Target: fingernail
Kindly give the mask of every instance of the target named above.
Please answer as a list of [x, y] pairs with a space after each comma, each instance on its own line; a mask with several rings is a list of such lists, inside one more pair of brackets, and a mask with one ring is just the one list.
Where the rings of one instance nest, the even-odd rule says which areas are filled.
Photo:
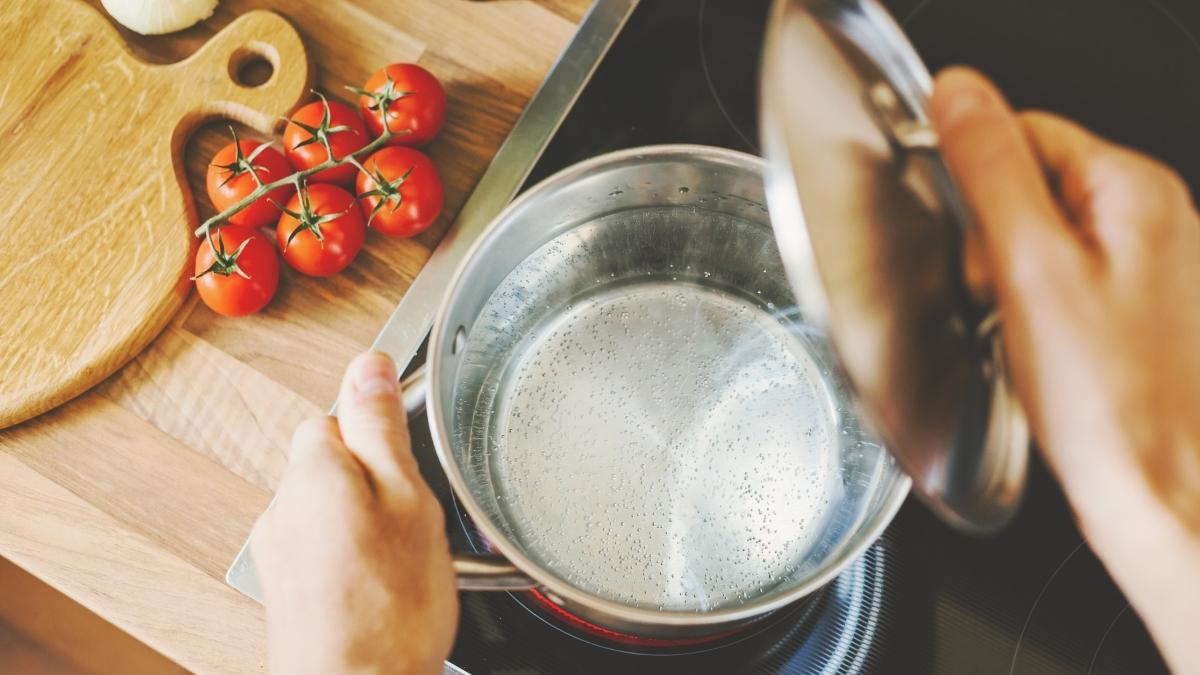
[[978, 77], [970, 74], [956, 72], [941, 78], [938, 83], [939, 89], [935, 98], [934, 113], [936, 117], [937, 126], [943, 129], [953, 127], [977, 115], [989, 107], [990, 94]]
[[356, 358], [350, 366], [350, 378], [355, 390], [360, 393], [371, 396], [388, 395], [395, 395], [399, 388], [396, 370], [394, 363], [387, 355], [377, 352], [370, 352]]

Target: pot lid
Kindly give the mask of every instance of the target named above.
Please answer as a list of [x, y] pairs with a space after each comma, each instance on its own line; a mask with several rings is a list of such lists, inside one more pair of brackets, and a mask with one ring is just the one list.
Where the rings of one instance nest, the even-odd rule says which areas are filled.
[[788, 275], [809, 319], [826, 329], [865, 416], [912, 479], [919, 496], [944, 520], [968, 530], [993, 530], [1008, 521], [1021, 501], [1028, 457], [1028, 431], [1023, 413], [1006, 379], [996, 314], [980, 292], [973, 295], [963, 276], [963, 243], [973, 225], [938, 150], [937, 137], [928, 124], [927, 99], [932, 86], [930, 75], [899, 28], [876, 0], [776, 0], [771, 12], [763, 61], [762, 98], [763, 145], [768, 162], [767, 189], [773, 225]]

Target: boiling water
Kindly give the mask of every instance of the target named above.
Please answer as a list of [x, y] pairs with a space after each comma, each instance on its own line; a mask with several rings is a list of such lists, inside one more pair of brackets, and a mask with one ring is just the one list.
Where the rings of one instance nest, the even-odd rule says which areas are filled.
[[492, 291], [462, 331], [466, 338], [455, 348], [451, 412], [452, 450], [478, 512], [529, 559], [581, 590], [629, 605], [699, 612], [742, 604], [807, 581], [859, 527], [887, 455], [859, 429], [845, 390], [827, 366], [831, 357], [822, 338], [807, 327], [796, 308], [764, 213], [750, 219], [693, 207], [652, 207], [615, 211], [558, 233], [498, 279], [506, 261], [479, 271]]
[[666, 278], [651, 277], [607, 285], [569, 305], [527, 336], [498, 386], [488, 455], [497, 504], [511, 536], [532, 559], [580, 589], [630, 605], [679, 610], [703, 610], [736, 605], [788, 580], [819, 537], [839, 488], [836, 405], [803, 338], [757, 303], [723, 290]]

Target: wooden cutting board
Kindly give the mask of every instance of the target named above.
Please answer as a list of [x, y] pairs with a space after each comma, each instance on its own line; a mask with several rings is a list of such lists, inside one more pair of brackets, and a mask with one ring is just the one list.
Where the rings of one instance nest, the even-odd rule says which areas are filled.
[[[286, 20], [268, 11], [251, 11], [238, 18], [184, 62], [150, 66], [132, 56], [111, 25], [91, 7], [75, 0], [40, 0], [11, 4], [0, 15], [0, 243], [0, 428], [25, 420], [75, 396], [114, 372], [159, 333], [187, 296], [196, 240], [190, 235], [198, 220], [183, 168], [183, 148], [192, 129], [211, 117], [229, 117], [267, 134], [306, 96], [311, 71], [300, 36]], [[265, 59], [274, 67], [270, 79], [255, 88], [237, 82], [238, 69], [251, 59]]]

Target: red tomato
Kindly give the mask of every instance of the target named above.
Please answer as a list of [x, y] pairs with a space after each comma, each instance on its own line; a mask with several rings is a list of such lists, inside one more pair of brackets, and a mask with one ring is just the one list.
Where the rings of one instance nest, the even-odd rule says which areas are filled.
[[433, 74], [417, 64], [390, 64], [373, 74], [362, 89], [353, 89], [360, 94], [359, 103], [360, 111], [372, 133], [377, 137], [384, 131], [381, 109], [386, 108], [389, 129], [396, 135], [387, 141], [389, 145], [423, 145], [431, 140], [438, 132], [443, 124], [446, 106], [446, 97], [442, 86]]
[[443, 186], [433, 162], [421, 152], [407, 147], [388, 147], [371, 154], [364, 166], [371, 175], [360, 172], [356, 181], [360, 204], [370, 226], [388, 235], [408, 237], [418, 234], [432, 225], [441, 211], [443, 204]]
[[[327, 138], [337, 160], [364, 147], [369, 141], [366, 129], [360, 119], [350, 107], [335, 101], [326, 101], [322, 96], [322, 100], [305, 105], [293, 114], [284, 130], [283, 141], [288, 160], [297, 171], [317, 166], [329, 158], [320, 138]], [[352, 185], [357, 168], [347, 163], [315, 173], [307, 178], [309, 182]]]
[[265, 306], [272, 298], [277, 290], [279, 277], [279, 264], [277, 255], [267, 236], [251, 228], [232, 226], [225, 226], [212, 229], [207, 240], [201, 244], [196, 256], [194, 271], [197, 290], [204, 303], [217, 313], [227, 316], [239, 316], [256, 312]]
[[340, 272], [355, 258], [364, 243], [365, 225], [352, 195], [341, 187], [319, 183], [304, 187], [291, 199], [279, 219], [276, 230], [277, 241], [285, 259], [292, 267], [303, 273], [314, 276], [328, 276]]
[[[292, 173], [290, 165], [278, 151], [266, 144], [251, 140], [239, 141], [234, 133], [234, 142], [227, 145], [214, 155], [207, 169], [206, 186], [209, 197], [217, 211], [224, 211], [253, 192], [258, 186], [255, 176], [263, 183], [269, 183], [286, 177]], [[284, 185], [271, 191], [227, 219], [230, 225], [254, 228], [263, 227], [277, 221], [279, 211], [271, 202], [282, 204], [294, 193], [294, 186]]]

